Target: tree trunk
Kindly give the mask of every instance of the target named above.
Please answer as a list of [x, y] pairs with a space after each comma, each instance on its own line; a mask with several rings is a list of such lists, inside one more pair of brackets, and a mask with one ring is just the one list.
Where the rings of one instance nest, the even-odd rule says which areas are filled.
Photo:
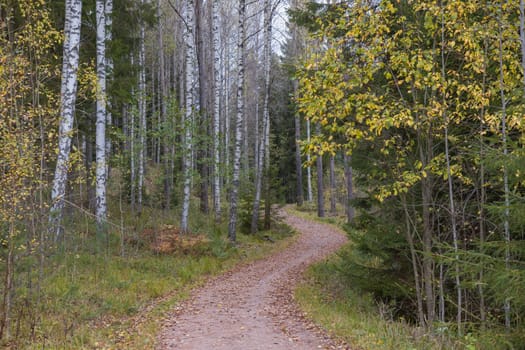
[[146, 85], [145, 62], [145, 30], [144, 23], [140, 23], [140, 29], [139, 58], [138, 62], [139, 68], [138, 91], [139, 133], [139, 144], [138, 174], [137, 197], [137, 208], [139, 213], [142, 213], [143, 200], [146, 154], [147, 147], [146, 142], [146, 130], [147, 126], [146, 117]]
[[[168, 99], [167, 86], [165, 67], [165, 55], [161, 5], [161, 0], [157, 0], [158, 35], [159, 57], [159, 80], [161, 95], [159, 104], [160, 106], [160, 121], [163, 125], [163, 130], [166, 130], [167, 124], [167, 107]], [[169, 209], [171, 204], [171, 178], [170, 155], [171, 155], [169, 141], [165, 134], [159, 138], [159, 142], [162, 143], [162, 159], [164, 174], [163, 184], [164, 196], [164, 208]]]
[[245, 22], [246, 0], [239, 0], [239, 7], [238, 9], [239, 15], [238, 51], [238, 73], [237, 96], [237, 113], [235, 127], [235, 146], [233, 164], [233, 172], [230, 199], [230, 216], [228, 232], [228, 237], [231, 242], [236, 242], [237, 209], [238, 203], [238, 195], [240, 176], [241, 150], [242, 142], [243, 138], [242, 131], [244, 116], [244, 77], [245, 69], [244, 64], [245, 26]]
[[220, 72], [221, 66], [220, 57], [219, 34], [219, 0], [212, 0], [212, 32], [213, 54], [213, 70], [214, 74], [213, 79], [214, 82], [213, 87], [213, 159], [213, 188], [214, 194], [213, 198], [214, 202], [214, 206], [215, 220], [218, 222], [221, 218], [221, 192], [220, 169], [220, 91], [219, 87], [220, 83]]
[[330, 215], [334, 216], [337, 214], [337, 210], [336, 205], [337, 204], [336, 197], [336, 187], [335, 166], [335, 156], [331, 154], [330, 161]]
[[230, 69], [229, 71], [230, 63], [230, 46], [226, 43], [225, 53], [226, 57], [225, 58], [226, 63], [224, 68], [225, 72], [225, 83], [224, 102], [225, 106], [224, 113], [224, 150], [225, 178], [225, 182], [227, 189], [230, 185], [230, 173], [231, 169], [230, 164], [230, 138], [231, 134], [230, 117]]
[[344, 152], [344, 166], [347, 197], [345, 203], [345, 210], [347, 218], [347, 222], [350, 223], [353, 221], [355, 215], [353, 206], [352, 206], [351, 202], [354, 198], [353, 187], [353, 179], [352, 168], [350, 164], [350, 157]]
[[[507, 99], [505, 93], [505, 76], [503, 58], [503, 29], [501, 24], [503, 11], [501, 2], [499, 5], [499, 21], [500, 25], [498, 33], [499, 66], [499, 84], [501, 103], [501, 130], [502, 134], [501, 138], [503, 150], [503, 157], [506, 161], [508, 156], [507, 137]], [[505, 161], [503, 167], [504, 197], [504, 229], [505, 251], [505, 264], [507, 270], [510, 266], [510, 241], [511, 241], [509, 220], [510, 216], [510, 193], [508, 172], [508, 168]], [[511, 325], [511, 309], [510, 300], [507, 296], [504, 303], [505, 323], [505, 328], [510, 329]], [[520, 9], [522, 4], [520, 1]]]
[[96, 0], [96, 17], [97, 29], [96, 40], [97, 62], [97, 94], [96, 109], [97, 113], [96, 124], [96, 205], [95, 210], [97, 222], [97, 232], [103, 232], [107, 215], [106, 192], [106, 104], [106, 45], [105, 41], [106, 37], [105, 32], [105, 4], [103, 0]]
[[[457, 297], [457, 320], [458, 334], [462, 336], [462, 290], [460, 281], [459, 270], [458, 240], [457, 223], [452, 175], [451, 166], [449, 140], [449, 130], [448, 126], [449, 122], [448, 116], [446, 108], [447, 104], [446, 97], [446, 91], [442, 91], [442, 115], [444, 126], [444, 133], [446, 166], [448, 182], [449, 207], [450, 213], [450, 217], [452, 229], [453, 245], [455, 257], [455, 278]], [[446, 81], [445, 44], [445, 27], [443, 9], [441, 9], [442, 13], [441, 30], [441, 76], [443, 81]]]
[[[13, 239], [9, 239], [7, 243], [7, 252], [5, 273], [5, 277], [3, 289], [2, 322], [0, 326], [0, 339], [9, 340], [11, 335], [11, 312], [12, 302], [11, 297], [13, 285], [13, 278], [14, 272], [13, 263], [13, 258], [14, 244]], [[14, 221], [9, 224], [9, 236], [14, 238]]]
[[[311, 164], [310, 166], [311, 161], [311, 157], [310, 153], [307, 153], [307, 165], [308, 163], [307, 170], [307, 201], [311, 203], [313, 200], [312, 180], [310, 179], [312, 178], [311, 171]], [[307, 120], [307, 142], [309, 143], [311, 139], [311, 135], [310, 120]]]
[[425, 325], [425, 320], [423, 308], [423, 296], [421, 291], [421, 287], [417, 255], [412, 235], [412, 227], [413, 225], [411, 221], [405, 196], [401, 196], [401, 200], [405, 215], [406, 231], [406, 238], [409, 246], [414, 277], [414, 283], [416, 294], [417, 313], [418, 317], [418, 321], [420, 325]]
[[[294, 116], [295, 128], [295, 157], [296, 167], [297, 181], [296, 185], [297, 197], [296, 195], [297, 201], [297, 205], [302, 206], [304, 201], [303, 188], [302, 162], [301, 157], [301, 152], [299, 143], [301, 138], [300, 123], [300, 117], [298, 112], [296, 111]], [[297, 93], [298, 87], [298, 81], [294, 79], [293, 85], [294, 91], [294, 95], [298, 94]]]
[[198, 69], [199, 91], [199, 112], [201, 132], [203, 137], [198, 150], [198, 156], [200, 175], [200, 211], [206, 214], [209, 212], [209, 188], [208, 184], [209, 176], [208, 155], [208, 143], [206, 139], [209, 134], [208, 125], [209, 120], [207, 107], [208, 93], [208, 85], [209, 79], [207, 75], [207, 71], [205, 61], [204, 36], [203, 25], [202, 23], [204, 18], [203, 11], [202, 0], [195, 0], [195, 28], [196, 50]]
[[[478, 202], [479, 208], [479, 245], [481, 255], [485, 254], [486, 224], [486, 212], [485, 214], [486, 200], [485, 161], [485, 148], [484, 139], [486, 122], [485, 121], [485, 106], [482, 106], [480, 113], [479, 147], [480, 167], [480, 171], [479, 198]], [[484, 286], [484, 267], [481, 266], [479, 274], [478, 292], [480, 300], [479, 305], [481, 328], [485, 329], [487, 316], [486, 312]], [[482, 85], [482, 94], [485, 95], [487, 87], [487, 72], [488, 50], [488, 44], [487, 40], [484, 40], [484, 61]]]
[[[271, 26], [272, 22], [271, 13], [271, 4], [270, 0], [265, 0], [264, 7], [265, 18], [264, 22], [264, 97], [262, 125], [262, 134], [259, 141], [259, 154], [256, 156], [257, 166], [255, 190], [255, 196], [252, 210], [251, 233], [255, 233], [258, 231], [259, 213], [262, 184], [263, 173], [266, 173], [266, 184], [268, 184], [269, 178], [269, 140], [269, 105], [270, 83], [271, 46]], [[267, 215], [265, 210], [265, 220]], [[267, 185], [267, 193], [269, 189]]]
[[[431, 175], [421, 178], [421, 190], [423, 231], [422, 235], [423, 251], [423, 281], [426, 306], [426, 317], [427, 325], [431, 325], [434, 321], [435, 317], [435, 306], [433, 260], [432, 254], [433, 240], [433, 236], [431, 220], [432, 186]], [[424, 169], [428, 164], [428, 159], [431, 159], [432, 150], [431, 129], [427, 130], [426, 136], [422, 134], [421, 128], [417, 128], [417, 137], [419, 157]]]
[[184, 32], [184, 40], [186, 48], [185, 99], [184, 142], [183, 160], [184, 170], [183, 200], [181, 224], [181, 230], [188, 233], [188, 220], [190, 204], [192, 177], [193, 133], [192, 132], [194, 108], [194, 89], [195, 79], [194, 74], [195, 68], [194, 66], [196, 57], [195, 53], [194, 36], [194, 0], [186, 0], [185, 17], [186, 24]]
[[[111, 42], [112, 38], [112, 24], [113, 0], [105, 0], [105, 22], [106, 26], [105, 31], [105, 37], [106, 43]], [[106, 156], [107, 160], [106, 167], [106, 179], [109, 179], [110, 169], [110, 165], [109, 160], [112, 151], [112, 147], [111, 138], [107, 137], [106, 140]], [[114, 67], [113, 60], [110, 55], [106, 55], [106, 72], [108, 80], [112, 78], [113, 70]], [[107, 107], [106, 114], [106, 118], [107, 128], [111, 128], [112, 123], [111, 102], [109, 99], [106, 101]]]
[[[316, 159], [317, 181], [317, 209], [318, 217], [325, 217], [324, 202], [324, 196], [323, 173], [323, 162], [322, 155], [318, 154]], [[316, 132], [320, 135], [320, 125], [316, 123]]]
[[61, 221], [68, 174], [68, 166], [71, 147], [72, 132], [74, 121], [75, 108], [77, 89], [77, 75], [79, 63], [79, 56], [82, 4], [82, 0], [67, 0], [66, 5], [65, 32], [62, 73], [59, 130], [58, 154], [51, 195], [52, 203], [50, 211], [49, 221], [50, 227], [49, 232], [55, 239], [59, 237], [61, 231], [60, 228]]

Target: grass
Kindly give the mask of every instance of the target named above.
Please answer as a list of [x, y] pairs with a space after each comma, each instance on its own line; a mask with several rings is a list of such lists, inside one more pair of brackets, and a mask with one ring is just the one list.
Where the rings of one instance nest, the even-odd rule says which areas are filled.
[[112, 349], [116, 348], [135, 349], [153, 348], [163, 318], [179, 302], [188, 296], [191, 290], [205, 282], [208, 277], [224, 272], [239, 264], [259, 259], [290, 244], [292, 231], [283, 224], [275, 224], [272, 230], [253, 235], [238, 234], [238, 243], [233, 247], [226, 239], [226, 223], [217, 226], [207, 215], [198, 214], [198, 208], [192, 208], [192, 231], [208, 238], [197, 249], [169, 254], [159, 254], [152, 251], [146, 242], [140, 242], [140, 231], [178, 223], [172, 217], [178, 217], [178, 213], [146, 208], [142, 215], [130, 215], [127, 209], [121, 212], [127, 215], [120, 220], [133, 229], [124, 233], [115, 226], [110, 228], [108, 237], [101, 237], [94, 233], [93, 222], [80, 216], [71, 219], [68, 234], [58, 252], [47, 258], [38, 293], [34, 288], [24, 287], [37, 279], [37, 270], [26, 266], [36, 265], [35, 261], [20, 265], [18, 276], [21, 285], [16, 289], [16, 303], [13, 314], [13, 337], [10, 343], [3, 345], [9, 348], [40, 349]]

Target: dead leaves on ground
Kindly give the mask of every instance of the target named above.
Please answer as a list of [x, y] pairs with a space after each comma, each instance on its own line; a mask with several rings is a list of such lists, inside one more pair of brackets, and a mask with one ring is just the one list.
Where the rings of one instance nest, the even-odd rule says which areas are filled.
[[196, 255], [204, 253], [208, 250], [210, 241], [207, 236], [200, 234], [185, 234], [177, 227], [173, 225], [164, 225], [156, 229], [148, 228], [143, 231], [140, 236], [140, 240], [150, 247], [151, 251], [158, 254], [166, 254], [181, 253], [187, 255], [194, 254]]

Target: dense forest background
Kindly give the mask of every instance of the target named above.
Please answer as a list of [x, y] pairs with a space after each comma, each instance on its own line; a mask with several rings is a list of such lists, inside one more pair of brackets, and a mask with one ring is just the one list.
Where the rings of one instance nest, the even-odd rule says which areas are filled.
[[[388, 307], [393, 321], [401, 319], [437, 337], [478, 337], [487, 347], [523, 348], [525, 303], [525, 150], [525, 1], [484, 0], [416, 1], [369, 0], [310, 2], [298, 0], [230, 1], [206, 0], [4, 0], [0, 2], [0, 248], [1, 275], [0, 339], [6, 344], [45, 343], [55, 332], [69, 342], [81, 322], [90, 322], [101, 315], [78, 302], [79, 298], [121, 314], [133, 314], [135, 306], [110, 304], [111, 297], [94, 297], [80, 283], [103, 284], [102, 272], [130, 265], [160, 280], [171, 267], [164, 256], [180, 254], [180, 236], [189, 247], [221, 260], [246, 235], [277, 227], [273, 203], [296, 203], [303, 211], [316, 210], [318, 217], [343, 215], [353, 246], [341, 252], [341, 284], [360, 288]], [[161, 297], [169, 288], [168, 283], [151, 294]], [[58, 308], [69, 309], [72, 315], [58, 316]], [[115, 280], [114, 291], [124, 282]]]

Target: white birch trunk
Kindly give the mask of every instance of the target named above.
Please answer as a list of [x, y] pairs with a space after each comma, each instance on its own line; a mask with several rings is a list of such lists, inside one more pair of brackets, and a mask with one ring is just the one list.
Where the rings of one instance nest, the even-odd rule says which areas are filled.
[[65, 34], [63, 56], [61, 91], [61, 96], [58, 149], [58, 155], [51, 196], [52, 202], [49, 221], [50, 223], [50, 234], [54, 235], [56, 239], [60, 234], [60, 226], [64, 204], [64, 200], [67, 182], [69, 160], [74, 119], [77, 88], [77, 75], [79, 63], [79, 53], [81, 24], [82, 0], [66, 0]]
[[230, 169], [231, 171], [230, 162], [230, 136], [231, 132], [230, 105], [230, 69], [229, 71], [230, 63], [230, 48], [228, 42], [226, 48], [226, 52], [225, 79], [225, 122], [224, 149], [225, 157], [224, 155], [225, 163], [225, 181], [227, 188], [230, 183]]
[[[296, 187], [297, 195], [296, 193], [297, 205], [302, 206], [304, 201], [303, 182], [302, 162], [300, 144], [301, 135], [300, 126], [300, 116], [298, 111], [296, 111], [294, 116], [295, 136], [295, 155], [297, 180]], [[298, 85], [298, 81], [294, 79], [293, 85], [294, 95], [297, 95]]]
[[185, 118], [183, 127], [185, 131], [184, 136], [184, 150], [183, 154], [184, 176], [181, 229], [184, 233], [188, 231], [188, 220], [190, 204], [192, 177], [192, 158], [193, 152], [192, 137], [193, 115], [194, 104], [195, 66], [196, 57], [194, 39], [194, 0], [187, 0], [185, 8], [185, 21], [184, 40], [186, 48], [185, 97]]
[[106, 27], [105, 20], [105, 5], [103, 0], [96, 0], [96, 17], [97, 29], [96, 33], [97, 69], [97, 83], [96, 122], [96, 205], [95, 209], [97, 224], [97, 230], [102, 231], [107, 215], [106, 192], [106, 99], [106, 66], [105, 41], [106, 37], [105, 32]]
[[213, 54], [213, 70], [214, 74], [213, 78], [214, 82], [213, 87], [213, 155], [214, 159], [213, 168], [213, 178], [214, 204], [215, 220], [219, 221], [221, 217], [221, 194], [220, 171], [220, 148], [219, 144], [220, 140], [219, 136], [220, 134], [220, 80], [220, 68], [221, 70], [220, 59], [219, 32], [219, 0], [213, 0], [212, 5], [212, 32]]
[[[159, 103], [160, 107], [159, 120], [159, 125], [162, 123], [165, 127], [167, 123], [167, 117], [168, 89], [166, 76], [165, 57], [165, 53], [163, 33], [163, 26], [161, 6], [161, 0], [157, 0], [158, 39], [159, 55], [159, 82], [161, 94]], [[158, 153], [159, 161], [162, 147], [162, 161], [164, 169], [164, 178], [163, 182], [164, 192], [164, 208], [169, 209], [171, 202], [171, 185], [170, 148], [166, 135], [159, 137]]]
[[235, 145], [233, 163], [233, 172], [230, 199], [230, 216], [228, 234], [229, 239], [232, 243], [236, 241], [237, 210], [238, 202], [238, 194], [240, 178], [241, 149], [243, 137], [242, 132], [244, 113], [244, 75], [245, 71], [244, 62], [245, 18], [246, 3], [245, 0], [239, 0], [239, 6], [238, 10], [239, 14], [238, 52], [238, 73], [237, 96], [237, 112], [235, 126]]
[[135, 142], [135, 112], [134, 107], [129, 115], [130, 119], [130, 136], [129, 134], [130, 140], [130, 187], [131, 207], [133, 213], [136, 208], [136, 165]]
[[[111, 42], [112, 38], [112, 24], [113, 0], [105, 0], [105, 18], [106, 30], [105, 35], [106, 43]], [[114, 64], [113, 63], [113, 59], [110, 57], [106, 57], [106, 66], [107, 78], [110, 79], [112, 78]], [[110, 128], [112, 124], [111, 103], [108, 98], [107, 102], [107, 106], [106, 117], [107, 127]], [[109, 158], [111, 154], [111, 139], [108, 137], [106, 140], [106, 157]], [[107, 162], [106, 167], [106, 178], [109, 178], [109, 162]]]
[[272, 21], [271, 14], [271, 0], [265, 0], [264, 9], [265, 16], [264, 21], [264, 92], [262, 137], [258, 140], [254, 141], [256, 142], [260, 141], [259, 150], [258, 154], [256, 156], [257, 165], [255, 191], [255, 195], [252, 212], [251, 233], [256, 233], [258, 230], [259, 212], [262, 186], [263, 170], [263, 160], [264, 162], [264, 171], [267, 172], [269, 165], [269, 104], [270, 82], [271, 47], [271, 25]]
[[[146, 104], [145, 59], [145, 32], [144, 23], [141, 23], [140, 28], [140, 37], [138, 62], [139, 68], [138, 91], [138, 103], [139, 125], [139, 146], [138, 173], [137, 196], [137, 206], [139, 214], [142, 210], [143, 202], [143, 192], [145, 172], [145, 168], [146, 136]], [[142, 4], [144, 4], [144, 0], [142, 0]]]

